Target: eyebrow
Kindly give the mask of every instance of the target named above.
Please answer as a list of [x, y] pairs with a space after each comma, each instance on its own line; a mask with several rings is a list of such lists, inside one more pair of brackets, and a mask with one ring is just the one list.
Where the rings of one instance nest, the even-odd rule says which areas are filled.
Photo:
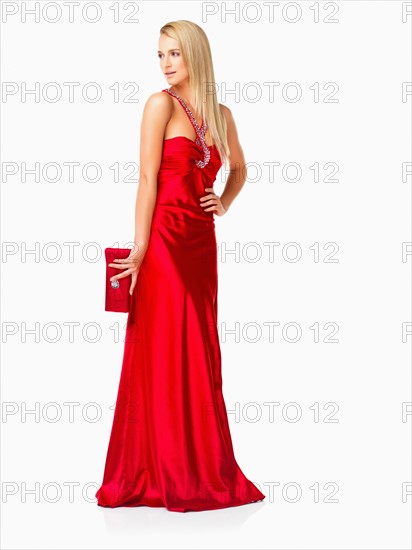
[[[180, 51], [180, 50], [179, 48], [176, 48], [168, 50], [169, 52], [174, 51]], [[158, 50], [158, 53], [163, 53], [162, 51]]]

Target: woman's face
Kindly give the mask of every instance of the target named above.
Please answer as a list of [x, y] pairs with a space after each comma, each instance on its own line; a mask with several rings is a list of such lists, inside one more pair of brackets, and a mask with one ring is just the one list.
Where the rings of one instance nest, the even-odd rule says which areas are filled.
[[183, 60], [181, 52], [179, 48], [179, 43], [174, 39], [165, 34], [161, 33], [159, 40], [159, 49], [158, 54], [160, 62], [160, 68], [170, 86], [182, 84], [186, 80], [188, 80], [188, 73]]

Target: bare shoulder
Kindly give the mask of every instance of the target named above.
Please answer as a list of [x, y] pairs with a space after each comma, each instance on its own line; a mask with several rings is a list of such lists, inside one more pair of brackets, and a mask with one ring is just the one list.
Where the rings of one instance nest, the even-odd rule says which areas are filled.
[[237, 136], [237, 131], [236, 126], [232, 112], [227, 106], [223, 104], [219, 104], [220, 109], [226, 121], [228, 138], [230, 138], [230, 136]]
[[221, 112], [225, 118], [228, 123], [229, 118], [234, 118], [232, 117], [232, 113], [231, 111], [226, 105], [222, 104], [219, 103], [219, 105]]
[[172, 99], [168, 93], [162, 92], [155, 92], [148, 97], [145, 103], [145, 110], [152, 110], [159, 109], [166, 112], [172, 112]]
[[141, 126], [141, 130], [144, 135], [142, 137], [150, 142], [153, 139], [163, 139], [166, 126], [172, 116], [173, 110], [173, 105], [171, 104], [169, 94], [162, 92], [155, 92], [148, 97], [144, 105]]
[[236, 124], [231, 110], [225, 105], [219, 104], [220, 109], [226, 121], [228, 142], [232, 142], [232, 146], [238, 140], [238, 136]]
[[225, 118], [227, 127], [227, 141], [230, 153], [229, 158], [230, 165], [236, 165], [236, 163], [244, 164], [244, 157], [242, 148], [240, 143], [236, 125], [234, 119], [232, 112], [226, 105], [220, 104], [219, 105], [222, 114]]

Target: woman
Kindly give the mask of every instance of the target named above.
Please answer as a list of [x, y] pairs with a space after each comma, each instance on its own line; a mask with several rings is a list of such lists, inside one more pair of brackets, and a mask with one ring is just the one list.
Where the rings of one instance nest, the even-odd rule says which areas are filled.
[[[131, 275], [131, 307], [128, 315], [123, 362], [113, 423], [102, 485], [96, 494], [98, 505], [109, 507], [146, 505], [181, 512], [224, 508], [262, 500], [266, 497], [243, 473], [235, 460], [222, 388], [220, 347], [217, 326], [217, 248], [214, 217], [225, 214], [245, 182], [245, 163], [231, 111], [216, 101], [211, 53], [207, 37], [199, 25], [181, 19], [161, 27], [159, 43], [160, 66], [170, 87], [151, 95], [145, 104], [141, 127], [140, 152], [140, 177], [136, 203], [135, 246], [127, 259], [110, 264], [122, 271], [113, 280]], [[214, 193], [213, 184], [224, 159], [229, 159], [230, 173], [223, 193], [220, 197]]]

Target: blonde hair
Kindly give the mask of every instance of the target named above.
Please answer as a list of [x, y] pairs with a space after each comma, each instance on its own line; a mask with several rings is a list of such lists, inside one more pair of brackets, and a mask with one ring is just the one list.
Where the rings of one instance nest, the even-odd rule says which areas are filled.
[[192, 103], [195, 110], [194, 116], [200, 115], [202, 119], [207, 121], [209, 132], [221, 158], [223, 164], [229, 156], [229, 149], [227, 141], [227, 127], [225, 118], [220, 109], [216, 96], [216, 86], [210, 45], [207, 36], [201, 27], [188, 20], [177, 20], [165, 24], [160, 30], [160, 34], [165, 34], [178, 41], [183, 59], [189, 75], [189, 80], [192, 93]]

